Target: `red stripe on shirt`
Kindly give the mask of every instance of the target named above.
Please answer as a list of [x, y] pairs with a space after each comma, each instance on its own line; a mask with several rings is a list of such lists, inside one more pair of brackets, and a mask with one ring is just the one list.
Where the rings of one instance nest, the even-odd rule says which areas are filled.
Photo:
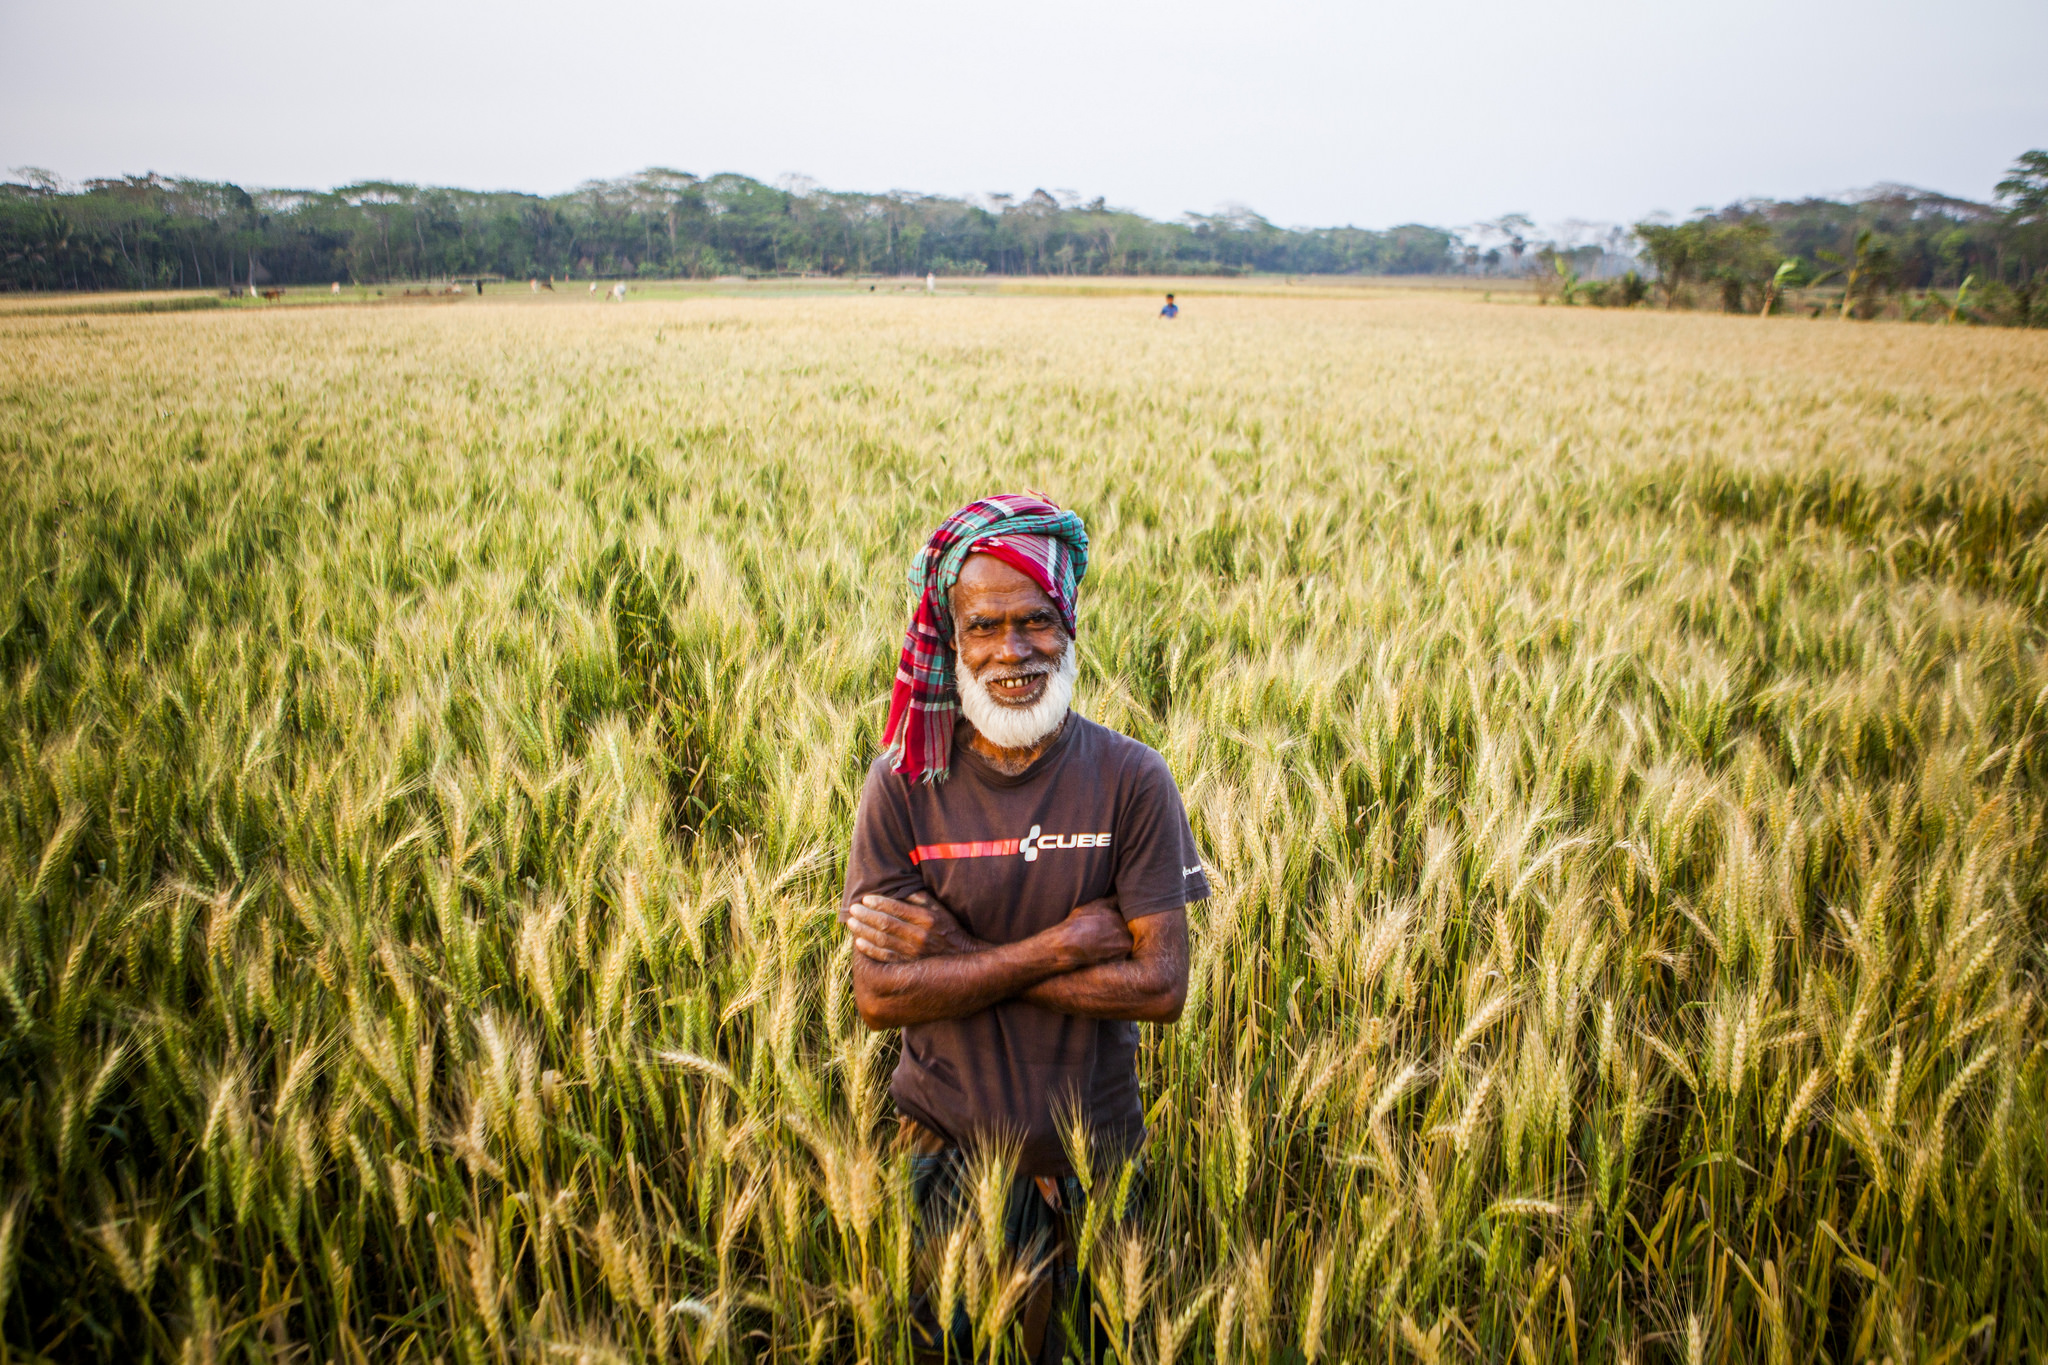
[[1020, 853], [1021, 839], [938, 844], [915, 847], [909, 855], [914, 866], [926, 860], [995, 856], [1000, 856]]

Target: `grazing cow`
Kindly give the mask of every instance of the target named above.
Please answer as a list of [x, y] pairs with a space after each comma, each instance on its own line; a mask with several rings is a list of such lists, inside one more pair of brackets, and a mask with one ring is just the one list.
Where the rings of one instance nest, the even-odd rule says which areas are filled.
[[277, 300], [284, 298], [284, 291], [281, 289], [269, 289], [260, 291], [260, 296], [266, 300]]

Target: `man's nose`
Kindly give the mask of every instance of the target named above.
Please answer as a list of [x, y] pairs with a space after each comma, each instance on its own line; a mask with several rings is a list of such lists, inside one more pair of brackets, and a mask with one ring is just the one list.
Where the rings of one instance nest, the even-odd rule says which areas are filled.
[[1004, 630], [998, 643], [998, 659], [1005, 664], [1019, 663], [1034, 657], [1037, 651], [1029, 633], [1019, 627], [1011, 627]]

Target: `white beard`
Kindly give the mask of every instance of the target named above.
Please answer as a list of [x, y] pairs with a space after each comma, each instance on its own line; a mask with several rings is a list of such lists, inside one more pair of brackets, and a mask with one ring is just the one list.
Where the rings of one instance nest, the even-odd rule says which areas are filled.
[[[1023, 709], [997, 700], [983, 681], [963, 665], [956, 671], [962, 713], [980, 735], [1001, 750], [1030, 749], [1057, 729], [1069, 711], [1078, 670], [1076, 651], [1069, 640], [1038, 701]], [[1010, 670], [989, 669], [997, 677], [1015, 676]]]

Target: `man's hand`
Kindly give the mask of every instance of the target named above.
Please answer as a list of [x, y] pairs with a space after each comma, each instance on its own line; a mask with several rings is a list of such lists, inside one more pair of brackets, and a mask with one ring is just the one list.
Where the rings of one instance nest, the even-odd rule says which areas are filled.
[[906, 963], [933, 957], [977, 951], [986, 945], [966, 934], [947, 908], [926, 892], [917, 892], [907, 901], [869, 894], [848, 908], [845, 919], [857, 952], [875, 962]]
[[1131, 955], [1133, 943], [1132, 935], [1118, 908], [1116, 898], [1111, 896], [1088, 902], [1074, 908], [1059, 927], [1078, 959], [1075, 969], [1124, 960]]
[[1189, 950], [1185, 910], [1174, 910], [1144, 916], [1125, 925], [1132, 946], [1128, 955], [1092, 967], [1052, 976], [1025, 989], [1020, 998], [1056, 1012], [1083, 1017], [1168, 1023], [1179, 1019], [1187, 994]]

